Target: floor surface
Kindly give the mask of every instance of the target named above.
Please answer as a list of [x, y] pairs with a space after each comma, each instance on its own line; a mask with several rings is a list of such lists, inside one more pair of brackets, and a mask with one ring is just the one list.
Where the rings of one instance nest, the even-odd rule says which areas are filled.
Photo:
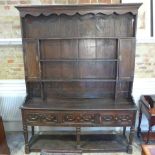
[[[24, 140], [23, 133], [21, 132], [8, 132], [7, 134], [6, 132], [8, 144], [10, 149], [11, 155], [25, 155], [24, 150]], [[141, 142], [136, 138], [134, 139], [133, 148], [133, 155], [141, 155], [141, 151], [140, 144], [143, 142]], [[84, 153], [81, 155], [130, 155], [128, 154], [123, 152], [121, 153]], [[40, 153], [36, 153], [32, 152], [34, 153], [30, 153], [30, 155], [40, 155]]]

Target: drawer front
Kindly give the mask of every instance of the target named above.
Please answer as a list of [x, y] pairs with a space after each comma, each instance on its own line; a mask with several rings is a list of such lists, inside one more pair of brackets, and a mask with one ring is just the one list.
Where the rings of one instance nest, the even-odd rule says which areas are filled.
[[67, 125], [73, 125], [88, 126], [94, 126], [96, 124], [97, 114], [92, 112], [66, 112], [62, 113], [62, 124]]
[[25, 110], [23, 112], [23, 118], [24, 122], [28, 125], [45, 126], [51, 125], [54, 126], [81, 126], [85, 127], [94, 126], [131, 126], [134, 122], [135, 118], [135, 114], [134, 111], [95, 111], [97, 112], [89, 111], [66, 111], [62, 112], [58, 111], [49, 111]]
[[58, 124], [59, 120], [58, 122], [58, 113], [56, 112], [44, 111], [46, 112], [36, 111], [31, 111], [33, 112], [26, 111], [28, 112], [24, 112], [24, 118], [27, 124], [30, 125], [51, 125]]
[[100, 123], [101, 125], [110, 126], [121, 126], [132, 125], [134, 121], [134, 112], [130, 111], [124, 112], [125, 111], [120, 112], [122, 111], [118, 111], [116, 112], [105, 112], [100, 114]]

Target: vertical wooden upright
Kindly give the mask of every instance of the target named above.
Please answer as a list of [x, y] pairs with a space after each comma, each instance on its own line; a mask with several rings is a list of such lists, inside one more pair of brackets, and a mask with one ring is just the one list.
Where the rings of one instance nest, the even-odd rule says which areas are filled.
[[2, 117], [0, 115], [0, 154], [7, 155], [11, 154], [10, 153], [9, 149], [7, 144], [6, 137], [4, 129]]

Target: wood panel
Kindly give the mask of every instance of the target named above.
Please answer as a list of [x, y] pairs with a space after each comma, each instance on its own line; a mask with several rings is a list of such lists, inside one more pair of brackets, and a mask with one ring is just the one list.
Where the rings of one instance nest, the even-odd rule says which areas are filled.
[[61, 56], [61, 52], [60, 41], [58, 40], [51, 40], [53, 41], [49, 40], [41, 40], [40, 43], [40, 52], [39, 50], [40, 54], [40, 59], [44, 59], [42, 60], [49, 59], [60, 58]]
[[61, 40], [61, 56], [62, 60], [65, 59], [77, 59], [78, 57], [78, 52], [79, 48], [78, 50], [79, 46], [79, 41], [75, 39], [76, 40], [67, 40], [63, 39], [65, 40]]
[[115, 16], [114, 14], [107, 16], [106, 16], [102, 14], [98, 14], [96, 17], [96, 36], [112, 37], [115, 36], [115, 30], [114, 32], [115, 28], [115, 22], [114, 18], [115, 20]]
[[38, 59], [37, 46], [37, 42], [35, 41], [30, 40], [32, 41], [24, 41], [23, 43], [25, 55], [24, 54], [25, 64], [25, 73], [27, 78], [30, 79], [38, 79], [39, 77], [39, 66]]
[[35, 82], [27, 82], [27, 89], [29, 93], [29, 95], [31, 98], [34, 97], [41, 97], [41, 86], [39, 82], [33, 81]]
[[89, 37], [87, 36], [91, 37], [95, 36], [95, 31], [96, 27], [95, 22], [95, 18], [93, 14], [86, 14], [84, 15], [79, 17], [78, 20], [78, 28], [79, 34], [77, 34], [81, 37]]
[[105, 78], [110, 79], [115, 79], [116, 75], [116, 63], [114, 62], [79, 62], [79, 77], [82, 78], [98, 78], [107, 79]]
[[117, 59], [117, 40], [115, 39], [96, 39], [96, 58], [111, 59]]
[[134, 62], [135, 52], [134, 54], [135, 48], [135, 40], [133, 39], [121, 39], [120, 42], [120, 57], [119, 70], [119, 74], [120, 78], [133, 78], [134, 72]]
[[87, 39], [85, 40], [79, 40], [79, 58], [81, 59], [88, 58], [92, 58], [90, 59], [96, 58], [96, 47], [95, 40], [93, 39]]
[[60, 40], [49, 39], [47, 40], [41, 40], [41, 58], [44, 59], [53, 59], [57, 58], [58, 59], [62, 58], [67, 59], [93, 59], [97, 58], [110, 59], [116, 59], [117, 57], [117, 40], [115, 39], [110, 39], [106, 38], [108, 39], [72, 39], [74, 40], [69, 39], [65, 40], [66, 39]]
[[29, 15], [27, 15], [25, 19], [24, 17], [24, 22], [25, 30], [26, 32], [24, 37], [29, 38], [38, 38], [69, 37], [76, 37], [74, 36], [81, 37], [115, 37], [113, 36], [122, 37], [132, 37], [134, 36], [134, 32], [133, 28], [135, 19], [133, 15], [130, 13], [125, 14], [118, 16], [118, 15], [114, 13], [110, 15], [105, 15], [101, 13], [96, 14], [96, 15], [89, 13], [82, 16], [78, 14], [73, 15], [71, 16], [63, 14], [58, 16], [59, 15], [55, 15], [45, 16], [41, 15], [36, 17]]
[[131, 81], [121, 81], [119, 82], [118, 83], [117, 91], [118, 95], [118, 98], [130, 98], [131, 97], [132, 83]]
[[128, 36], [129, 37], [133, 37], [134, 35], [133, 25], [134, 19], [133, 15], [129, 13], [126, 13], [128, 14], [117, 16], [116, 14], [115, 17], [115, 24], [114, 22], [115, 26], [115, 36], [122, 37]]
[[60, 30], [59, 35], [60, 33], [60, 36], [65, 38], [66, 37], [71, 37], [78, 36], [78, 31], [79, 33], [78, 28], [78, 18], [77, 16], [79, 15], [69, 16], [63, 14], [61, 15], [60, 16], [60, 23], [61, 29], [58, 30]]
[[109, 97], [113, 97], [114, 95], [115, 82], [53, 82], [51, 83], [47, 83], [44, 85], [45, 91], [45, 95], [47, 98], [54, 97], [77, 98], [100, 98]]
[[0, 154], [3, 155], [10, 155], [10, 151], [8, 145], [7, 146], [7, 141], [4, 128], [3, 123], [2, 117], [0, 115], [0, 132], [1, 130], [0, 137]]
[[27, 15], [24, 19], [23, 23], [25, 28], [25, 36], [22, 37], [27, 38], [45, 38], [50, 36], [55, 37], [59, 37], [60, 35], [60, 30], [59, 32], [60, 24], [60, 20], [59, 16], [55, 15], [47, 16], [39, 15], [41, 16], [36, 17], [29, 15]]
[[43, 68], [42, 66], [43, 72], [42, 70], [43, 75], [42, 73], [44, 79], [73, 79], [77, 78], [77, 66], [76, 62], [43, 62], [42, 64]]

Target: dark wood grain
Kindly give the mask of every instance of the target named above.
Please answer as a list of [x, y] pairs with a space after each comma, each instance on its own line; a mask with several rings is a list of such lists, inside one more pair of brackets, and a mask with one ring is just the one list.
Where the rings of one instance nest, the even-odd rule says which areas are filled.
[[133, 77], [134, 73], [134, 65], [135, 51], [134, 53], [135, 49], [135, 40], [131, 39], [132, 40], [128, 39], [130, 40], [127, 39], [123, 39], [125, 40], [120, 40], [120, 78], [128, 78]]
[[6, 137], [4, 129], [2, 117], [0, 115], [0, 154], [6, 155], [10, 155], [10, 151], [8, 146], [7, 143]]
[[[132, 98], [132, 90], [134, 69], [135, 49], [135, 37], [137, 14], [140, 4], [117, 4], [113, 5], [76, 5], [64, 6], [60, 5], [50, 6], [18, 6], [22, 23], [22, 32], [24, 57], [27, 94], [25, 102], [21, 108], [22, 112], [23, 126], [25, 141], [25, 152], [36, 151], [43, 149], [47, 149], [46, 146], [56, 149], [60, 149], [59, 146], [68, 151], [79, 149], [86, 152], [126, 151], [132, 154], [132, 145], [136, 114], [137, 109]], [[55, 140], [51, 139], [45, 140], [42, 139], [39, 144], [35, 144], [34, 126], [47, 126], [74, 127], [76, 131], [71, 141], [67, 142], [68, 136], [63, 139], [59, 136], [55, 136]], [[82, 132], [81, 127], [120, 127], [124, 128], [122, 136], [117, 137], [125, 136], [125, 128], [130, 127], [129, 141], [125, 141], [121, 138], [117, 138], [115, 135], [90, 138], [81, 136]], [[32, 126], [32, 136], [29, 141], [28, 126]], [[48, 144], [50, 140], [52, 141], [52, 146]], [[48, 142], [43, 144], [44, 141]], [[117, 140], [113, 141], [116, 138]]]

